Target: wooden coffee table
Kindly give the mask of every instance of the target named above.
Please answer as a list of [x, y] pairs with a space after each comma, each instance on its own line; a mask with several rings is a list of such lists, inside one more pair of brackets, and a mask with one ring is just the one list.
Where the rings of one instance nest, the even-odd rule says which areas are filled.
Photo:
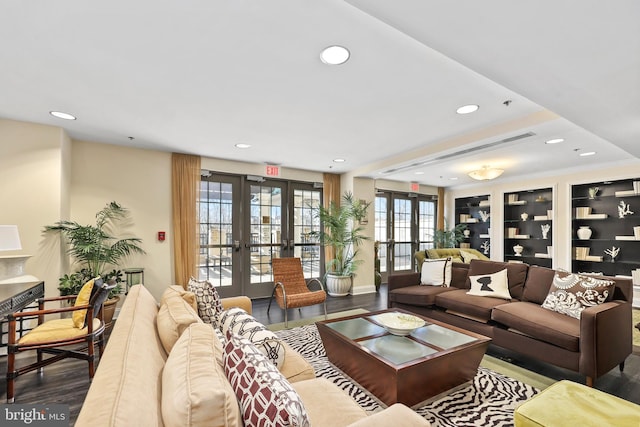
[[421, 316], [427, 323], [407, 336], [390, 335], [376, 320], [376, 316], [387, 312], [414, 314], [400, 309], [390, 309], [319, 322], [316, 324], [324, 345], [329, 361], [388, 406], [397, 403], [413, 406], [471, 380], [475, 377], [480, 362], [490, 342], [490, 338]]

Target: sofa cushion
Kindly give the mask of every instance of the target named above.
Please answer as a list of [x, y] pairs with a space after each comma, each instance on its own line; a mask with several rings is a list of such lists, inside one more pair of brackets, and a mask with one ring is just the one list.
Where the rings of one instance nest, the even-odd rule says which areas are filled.
[[163, 293], [160, 300], [160, 305], [165, 303], [166, 298], [177, 295], [184, 299], [193, 309], [193, 310], [197, 312], [197, 302], [195, 294], [193, 292], [185, 290], [182, 286], [178, 285], [172, 285], [167, 287]]
[[588, 307], [600, 305], [606, 301], [613, 291], [616, 282], [610, 280], [602, 279], [591, 276], [558, 271], [555, 275], [549, 292], [541, 307], [579, 319], [583, 310]]
[[306, 427], [310, 426], [308, 415], [300, 397], [290, 384], [267, 358], [247, 339], [230, 332], [227, 336], [227, 342], [224, 356], [225, 372], [234, 390], [240, 404], [245, 425], [276, 426], [295, 426]]
[[437, 306], [445, 309], [453, 313], [469, 317], [482, 322], [488, 322], [491, 318], [491, 311], [494, 307], [505, 303], [505, 299], [494, 298], [490, 298], [479, 296], [468, 295], [466, 290], [460, 289], [449, 292], [441, 293], [434, 298]]
[[510, 300], [511, 296], [509, 292], [507, 276], [507, 270], [505, 269], [492, 274], [473, 276], [469, 276], [471, 288], [467, 293], [469, 295], [497, 298]]
[[187, 327], [193, 323], [202, 322], [190, 304], [189, 304], [177, 293], [167, 295], [164, 299], [164, 303], [161, 305], [156, 318], [157, 331], [167, 355], [171, 352], [172, 347]]
[[284, 362], [286, 349], [284, 344], [276, 334], [269, 330], [252, 316], [247, 313], [242, 308], [234, 307], [224, 311], [220, 319], [221, 328], [224, 336], [228, 336], [230, 331], [236, 334], [244, 337], [250, 340], [276, 367], [281, 368]]
[[544, 301], [549, 291], [555, 275], [555, 270], [549, 268], [533, 265], [529, 267], [524, 288], [522, 300], [535, 303], [541, 305]]
[[513, 302], [495, 307], [492, 312], [492, 319], [497, 322], [509, 328], [534, 338], [566, 349], [573, 352], [580, 352], [580, 320], [545, 309], [536, 304], [528, 302]]
[[[84, 306], [89, 304], [92, 293], [93, 287], [94, 287], [95, 279], [91, 279], [83, 285], [76, 298], [74, 303], [74, 307]], [[86, 326], [85, 317], [86, 319], [87, 310], [86, 309], [82, 310], [79, 310], [72, 312], [73, 325], [77, 328], [81, 329]]]
[[212, 325], [215, 327], [219, 327], [219, 322], [223, 309], [220, 296], [211, 282], [207, 280], [203, 281], [198, 281], [192, 277], [191, 277], [188, 283], [187, 289], [195, 294], [197, 303], [197, 310], [198, 314], [203, 321]]
[[448, 287], [414, 285], [396, 289], [389, 291], [388, 296], [389, 301], [404, 304], [419, 306], [431, 306], [435, 304], [435, 299], [436, 295], [449, 291], [456, 290], [456, 288]]
[[162, 390], [161, 407], [164, 426], [218, 426], [222, 427], [243, 426], [242, 419], [234, 391], [226, 377], [223, 366], [219, 365], [216, 359], [222, 359], [222, 349], [211, 325], [203, 323], [194, 323], [188, 327], [174, 345], [167, 359], [162, 375]]
[[428, 285], [449, 287], [451, 283], [452, 273], [452, 260], [450, 256], [446, 258], [434, 259], [425, 259], [422, 265], [421, 274], [421, 285]]
[[462, 258], [463, 262], [468, 264], [474, 259], [487, 259], [480, 257], [477, 253], [466, 250], [460, 249], [460, 254]]
[[[474, 259], [470, 263], [468, 276], [474, 276], [492, 274], [497, 272], [506, 268], [507, 272], [509, 291], [512, 298], [521, 300], [523, 291], [529, 265], [522, 263], [509, 263]], [[470, 288], [470, 282], [467, 278], [467, 288]]]
[[324, 378], [319, 378], [298, 382], [292, 385], [301, 398], [305, 405], [310, 421], [313, 426], [328, 426], [335, 427], [348, 426], [357, 421], [367, 418], [367, 413], [345, 392], [335, 384]]

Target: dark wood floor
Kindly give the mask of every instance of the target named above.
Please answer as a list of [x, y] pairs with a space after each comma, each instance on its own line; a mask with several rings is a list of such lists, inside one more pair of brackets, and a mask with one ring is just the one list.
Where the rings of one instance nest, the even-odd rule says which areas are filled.
[[[16, 380], [15, 386], [16, 403], [52, 404], [57, 403], [69, 405], [72, 423], [76, 419], [90, 383], [87, 372], [87, 362], [66, 360], [45, 368], [44, 376], [34, 372], [23, 375]], [[627, 359], [624, 372], [622, 374], [616, 369], [597, 379], [595, 383], [596, 388], [636, 403], [640, 404], [640, 355], [634, 354]], [[556, 380], [567, 379], [583, 383], [584, 378], [572, 372], [533, 360], [495, 346], [490, 346], [487, 353]], [[356, 308], [363, 308], [371, 311], [386, 308], [386, 292], [383, 285], [380, 293], [336, 298], [328, 297], [327, 311], [333, 313]], [[275, 303], [267, 315], [268, 298], [253, 301], [253, 314], [257, 319], [266, 324], [284, 322], [283, 312]], [[289, 320], [323, 315], [322, 307], [318, 305], [289, 311]], [[6, 401], [6, 356], [0, 356], [0, 389], [1, 403]]]

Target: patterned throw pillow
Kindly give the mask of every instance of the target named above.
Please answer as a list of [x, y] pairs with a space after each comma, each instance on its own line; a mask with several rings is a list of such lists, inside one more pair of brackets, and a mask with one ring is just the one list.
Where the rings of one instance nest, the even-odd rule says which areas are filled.
[[220, 319], [220, 327], [224, 336], [227, 337], [230, 331], [251, 341], [267, 358], [272, 364], [281, 370], [285, 357], [285, 346], [275, 333], [269, 330], [261, 323], [243, 309], [238, 307], [234, 307], [224, 311]]
[[219, 322], [220, 316], [223, 310], [221, 299], [213, 284], [207, 280], [203, 281], [198, 281], [192, 277], [189, 281], [187, 289], [195, 294], [198, 308], [198, 314], [204, 323], [209, 323], [218, 328], [220, 327]]
[[615, 286], [615, 282], [611, 280], [601, 279], [586, 275], [571, 273], [564, 271], [557, 271], [554, 278], [548, 294], [541, 307], [579, 319], [583, 310], [588, 307], [600, 305], [606, 301]]
[[492, 274], [469, 276], [471, 288], [466, 294], [477, 296], [485, 296], [510, 300], [512, 298], [509, 292], [507, 269], [504, 269]]
[[309, 427], [310, 423], [306, 410], [300, 397], [287, 380], [282, 375], [249, 340], [229, 332], [224, 357], [225, 373], [234, 390], [240, 404], [245, 426], [290, 426]]
[[421, 269], [421, 285], [428, 285], [449, 287], [451, 282], [452, 274], [452, 260], [451, 256], [446, 258], [434, 259], [425, 259]]

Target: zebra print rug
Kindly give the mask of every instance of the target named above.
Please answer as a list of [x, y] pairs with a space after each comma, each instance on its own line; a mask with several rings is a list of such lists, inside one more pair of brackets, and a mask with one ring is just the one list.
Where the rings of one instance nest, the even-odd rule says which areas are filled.
[[[416, 412], [428, 420], [433, 427], [496, 426], [513, 426], [513, 410], [519, 404], [538, 393], [537, 389], [519, 381], [502, 375], [486, 368], [479, 367], [478, 372], [472, 383], [441, 398], [416, 409]], [[316, 375], [329, 379], [344, 390], [366, 411], [375, 411], [382, 408], [377, 399], [356, 384], [328, 361], [321, 339], [315, 325], [311, 324], [287, 330], [278, 331], [276, 334], [309, 361], [316, 371]]]

